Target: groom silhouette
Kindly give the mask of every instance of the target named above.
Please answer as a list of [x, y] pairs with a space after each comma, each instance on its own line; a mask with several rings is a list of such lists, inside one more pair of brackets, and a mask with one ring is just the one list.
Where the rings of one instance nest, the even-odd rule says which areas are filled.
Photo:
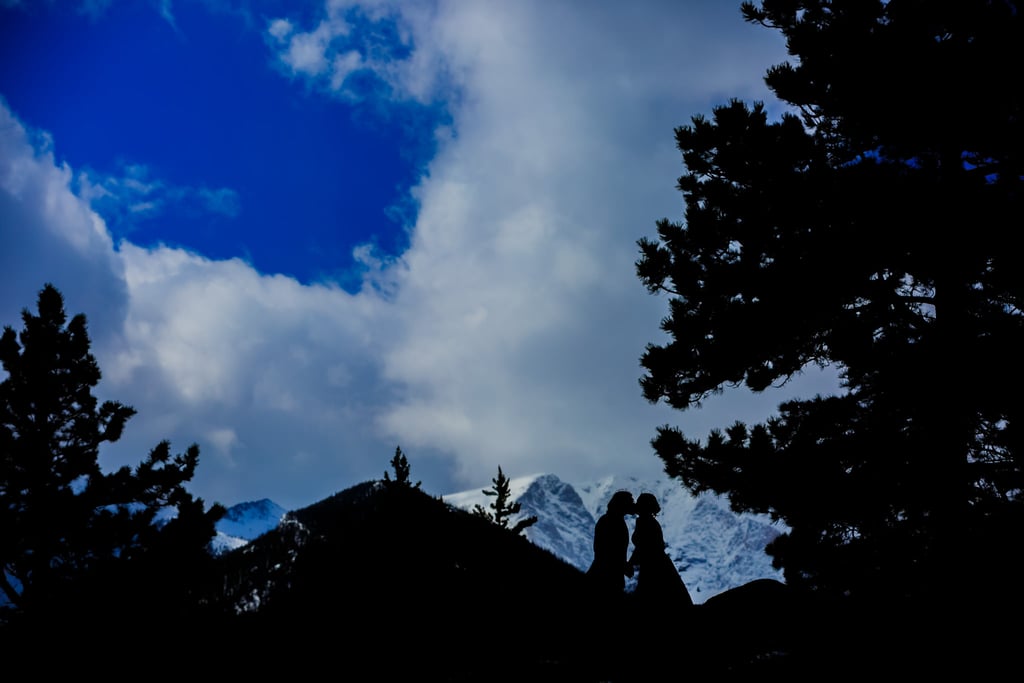
[[594, 552], [594, 559], [586, 574], [592, 588], [599, 597], [616, 602], [623, 598], [625, 586], [625, 577], [633, 575], [633, 569], [628, 560], [628, 550], [630, 541], [629, 532], [625, 516], [636, 513], [633, 496], [629, 491], [621, 490], [613, 494], [606, 507], [606, 511], [598, 520], [595, 526], [593, 546]]

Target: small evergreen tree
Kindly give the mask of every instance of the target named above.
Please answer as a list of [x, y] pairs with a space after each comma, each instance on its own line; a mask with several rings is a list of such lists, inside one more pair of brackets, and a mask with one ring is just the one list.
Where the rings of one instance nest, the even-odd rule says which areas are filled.
[[0, 362], [7, 375], [0, 384], [0, 587], [6, 602], [23, 615], [44, 614], [57, 607], [67, 612], [91, 598], [108, 613], [116, 604], [140, 609], [160, 598], [170, 607], [186, 607], [182, 599], [191, 593], [186, 583], [197, 576], [197, 565], [183, 566], [187, 558], [202, 561], [224, 508], [217, 504], [208, 509], [183, 488], [193, 475], [198, 462], [198, 447], [194, 445], [183, 455], [171, 456], [168, 442], [161, 442], [135, 470], [126, 466], [106, 474], [98, 464], [100, 444], [117, 441], [135, 409], [112, 400], [99, 404], [91, 392], [102, 376], [91, 349], [84, 314], [67, 319], [62, 294], [49, 283], [38, 293], [38, 316], [23, 309], [24, 329], [19, 333], [6, 325], [0, 338]]
[[522, 518], [510, 527], [509, 525], [512, 517], [521, 512], [521, 505], [518, 501], [510, 503], [510, 481], [504, 474], [499, 465], [497, 477], [492, 479], [493, 489], [485, 489], [481, 492], [496, 499], [488, 506], [493, 512], [489, 511], [479, 504], [475, 505], [473, 512], [477, 516], [485, 518], [503, 528], [510, 528], [513, 533], [519, 534], [539, 520], [536, 516]]
[[394, 480], [386, 470], [382, 481], [386, 485], [394, 485], [414, 488], [418, 489], [422, 483], [418, 481], [415, 485], [411, 484], [410, 474], [411, 468], [407, 459], [400, 447], [396, 447], [395, 454], [390, 462], [395, 474]]

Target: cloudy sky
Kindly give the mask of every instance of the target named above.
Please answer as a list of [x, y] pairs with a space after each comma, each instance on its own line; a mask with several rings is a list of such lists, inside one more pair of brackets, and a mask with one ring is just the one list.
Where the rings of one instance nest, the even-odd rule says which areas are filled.
[[645, 343], [663, 341], [659, 326], [668, 302], [648, 294], [635, 275], [636, 243], [663, 217], [682, 219], [682, 198], [674, 186], [683, 169], [672, 130], [729, 99], [762, 100], [779, 112], [761, 77], [786, 54], [778, 33], [742, 22], [736, 0], [604, 2], [600, 0], [368, 0], [146, 0], [0, 1], [0, 323], [21, 329], [20, 313], [49, 281], [63, 292], [69, 313], [85, 313], [103, 378], [96, 394], [136, 408], [123, 438], [103, 451], [103, 466], [137, 463], [159, 440], [170, 439], [174, 453], [199, 443], [202, 461], [190, 489], [207, 500], [229, 504], [268, 496], [288, 509], [310, 504], [353, 484], [382, 476], [399, 445], [424, 489], [437, 495], [488, 485], [500, 465], [509, 477], [549, 471], [570, 482], [612, 475], [660, 476], [662, 467], [649, 445], [658, 424], [675, 424], [694, 437], [738, 420], [762, 420], [783, 398], [831, 390], [833, 379], [815, 373], [760, 397], [733, 390], [686, 414], [643, 401], [638, 382]]

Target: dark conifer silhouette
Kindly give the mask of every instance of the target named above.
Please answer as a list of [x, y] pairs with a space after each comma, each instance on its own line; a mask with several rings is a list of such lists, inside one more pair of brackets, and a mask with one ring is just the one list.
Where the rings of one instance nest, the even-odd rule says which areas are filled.
[[382, 481], [386, 485], [394, 485], [405, 487], [420, 488], [421, 482], [411, 483], [411, 467], [407, 458], [399, 446], [390, 462], [395, 473], [394, 480], [386, 470]]
[[[661, 220], [656, 239], [641, 239], [637, 274], [649, 291], [669, 297], [669, 313], [661, 325], [671, 341], [649, 345], [642, 357], [644, 397], [684, 410], [737, 383], [758, 392], [784, 382], [812, 364], [839, 368], [845, 396], [801, 397], [780, 406], [779, 415], [762, 424], [722, 426], [702, 442], [669, 425], [659, 429], [653, 445], [667, 472], [696, 494], [708, 490], [727, 495], [736, 511], [768, 512], [791, 528], [768, 549], [790, 585], [867, 599], [917, 599], [924, 605], [971, 607], [1022, 595], [1005, 538], [1019, 533], [1024, 515], [1024, 452], [1021, 441], [1024, 326], [1021, 252], [1017, 244], [1024, 191], [1023, 133], [1024, 90], [1002, 82], [1003, 69], [1019, 66], [1024, 13], [1017, 2], [824, 1], [743, 3], [744, 19], [781, 31], [794, 60], [768, 69], [766, 84], [793, 110], [770, 122], [765, 106], [732, 101], [674, 131], [687, 170], [677, 184], [685, 199], [685, 224]], [[965, 579], [988, 592], [987, 599], [966, 603]]]
[[474, 514], [493, 522], [503, 528], [510, 529], [513, 533], [520, 534], [539, 520], [536, 516], [531, 516], [520, 519], [510, 526], [512, 518], [521, 512], [521, 504], [516, 501], [511, 501], [510, 481], [504, 474], [499, 465], [497, 476], [492, 479], [493, 488], [481, 490], [484, 494], [496, 498], [489, 506], [490, 511], [478, 504], [474, 506]]
[[21, 333], [6, 325], [0, 343], [0, 361], [7, 375], [0, 385], [0, 586], [12, 610], [8, 616], [43, 624], [82, 619], [98, 625], [100, 617], [116, 618], [158, 610], [168, 619], [196, 605], [199, 579], [211, 564], [207, 547], [224, 508], [215, 504], [208, 509], [184, 489], [198, 465], [199, 449], [194, 444], [183, 454], [171, 455], [169, 443], [161, 442], [134, 470], [126, 466], [112, 472], [103, 472], [98, 463], [100, 443], [117, 441], [135, 409], [112, 400], [99, 404], [91, 392], [102, 376], [91, 352], [84, 314], [67, 319], [62, 293], [48, 283], [38, 295], [38, 315], [24, 309]]

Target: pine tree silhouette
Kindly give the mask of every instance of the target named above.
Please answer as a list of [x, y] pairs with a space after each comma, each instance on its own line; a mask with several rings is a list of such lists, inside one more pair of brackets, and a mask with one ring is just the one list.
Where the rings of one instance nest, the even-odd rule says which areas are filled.
[[406, 457], [400, 447], [396, 447], [396, 451], [390, 463], [395, 473], [394, 480], [385, 470], [383, 481], [384, 485], [395, 485], [416, 488], [420, 488], [422, 482], [418, 481], [415, 485], [411, 484], [410, 474], [411, 472], [411, 467]]
[[[487, 519], [501, 527], [508, 529], [511, 518], [521, 511], [521, 504], [517, 502], [509, 503], [510, 493], [510, 481], [504, 474], [499, 465], [497, 477], [493, 479], [494, 489], [485, 489], [481, 491], [486, 495], [495, 497], [494, 502], [489, 505], [493, 513], [478, 504], [473, 509], [474, 514]], [[515, 533], [521, 533], [539, 520], [535, 515], [518, 520], [510, 529]]]
[[0, 363], [6, 376], [0, 384], [0, 562], [0, 589], [6, 602], [26, 617], [45, 623], [78, 615], [142, 614], [147, 608], [165, 615], [193, 607], [198, 578], [209, 562], [207, 547], [225, 510], [219, 503], [208, 507], [186, 489], [199, 463], [199, 447], [193, 443], [183, 454], [172, 455], [169, 442], [161, 441], [140, 464], [104, 473], [99, 464], [101, 444], [118, 440], [135, 409], [116, 401], [99, 402], [93, 393], [102, 376], [91, 350], [85, 314], [66, 315], [62, 293], [49, 283], [38, 294], [37, 315], [24, 308], [22, 331], [6, 325], [0, 337]]

